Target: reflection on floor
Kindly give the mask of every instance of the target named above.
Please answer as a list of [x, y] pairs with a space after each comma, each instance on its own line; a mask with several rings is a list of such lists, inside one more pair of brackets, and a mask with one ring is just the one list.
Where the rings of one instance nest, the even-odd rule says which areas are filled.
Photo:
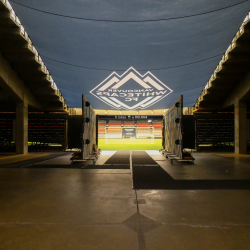
[[209, 153], [195, 153], [195, 164], [176, 162], [172, 165], [157, 151], [133, 151], [121, 152], [103, 151], [94, 167], [91, 161], [84, 164], [71, 165], [69, 159], [71, 155], [67, 153], [42, 155], [36, 154], [6, 158], [8, 154], [0, 157], [0, 186], [0, 249], [49, 249], [105, 249], [153, 249], [179, 249], [250, 249], [248, 241], [250, 234], [250, 155], [244, 155]]

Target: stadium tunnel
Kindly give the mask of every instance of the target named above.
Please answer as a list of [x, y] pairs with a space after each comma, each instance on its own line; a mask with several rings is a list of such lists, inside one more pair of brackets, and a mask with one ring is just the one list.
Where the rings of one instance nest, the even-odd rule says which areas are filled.
[[[104, 0], [88, 1], [76, 0], [72, 1], [0, 0], [0, 213], [0, 248], [51, 249], [167, 249], [218, 249], [247, 248], [249, 235], [249, 207], [250, 171], [249, 166], [250, 138], [250, 1], [229, 0], [225, 2], [212, 0], [173, 1], [126, 1]], [[213, 241], [207, 242], [208, 237], [212, 237]]]
[[[80, 17], [69, 8], [69, 15], [64, 15], [65, 9], [56, 1], [47, 5], [45, 0], [39, 8], [28, 0], [22, 2], [1, 0], [1, 70], [1, 147], [5, 150], [14, 150], [18, 153], [28, 153], [28, 143], [31, 151], [38, 147], [64, 149], [68, 148], [68, 117], [73, 114], [70, 110], [76, 110], [82, 107], [82, 94], [84, 94], [94, 110], [98, 110], [95, 115], [105, 115], [106, 125], [104, 130], [100, 120], [98, 137], [102, 141], [103, 131], [106, 135], [105, 144], [109, 144], [112, 136], [120, 139], [126, 137], [140, 139], [147, 138], [151, 145], [154, 139], [160, 140], [160, 116], [156, 121], [153, 115], [164, 116], [181, 94], [183, 98], [184, 115], [194, 115], [195, 123], [195, 150], [224, 147], [239, 153], [249, 153], [249, 121], [248, 112], [249, 108], [248, 59], [248, 42], [249, 16], [247, 9], [248, 1], [238, 2], [233, 0], [226, 6], [213, 2], [213, 7], [204, 12], [193, 13], [191, 5], [183, 3], [179, 7], [178, 16], [174, 17], [170, 15], [176, 8], [169, 3], [161, 3], [160, 6], [169, 7], [169, 13], [159, 17], [158, 9], [152, 10], [151, 1], [143, 6], [135, 4], [130, 16], [126, 16], [126, 5], [123, 13], [118, 4], [112, 3], [118, 14], [109, 19], [109, 9], [101, 10], [99, 5], [85, 3], [90, 12]], [[120, 34], [121, 29], [124, 33], [124, 39], [117, 42], [114, 48], [111, 43], [102, 43], [103, 47], [99, 49], [99, 43], [103, 38], [114, 41]], [[136, 118], [144, 114], [157, 123], [145, 123]], [[68, 45], [71, 49], [67, 50], [62, 38], [71, 37]], [[219, 26], [207, 21], [211, 19], [220, 24], [223, 29], [217, 30]], [[147, 8], [152, 11], [149, 19], [145, 17]], [[197, 8], [202, 10], [202, 4], [195, 3]], [[36, 20], [36, 26], [32, 25], [31, 18]], [[132, 13], [140, 13], [136, 20]], [[112, 114], [114, 118], [108, 121], [107, 117]], [[49, 39], [52, 34], [57, 34], [57, 37]], [[146, 42], [141, 42], [145, 35], [147, 37]], [[161, 36], [163, 29], [167, 36]], [[206, 33], [206, 38], [201, 36], [202, 32]], [[62, 51], [68, 51], [68, 58]], [[87, 18], [91, 12], [93, 18]], [[105, 24], [104, 28], [96, 24]], [[129, 129], [134, 136], [129, 136]], [[206, 22], [206, 30], [202, 24]], [[87, 44], [92, 46], [89, 51]], [[96, 16], [98, 10], [101, 16]], [[128, 37], [134, 38], [131, 42]], [[119, 115], [124, 118], [117, 119]], [[70, 32], [75, 28], [75, 33]], [[91, 57], [93, 61], [86, 59]], [[162, 143], [158, 143], [160, 149]]]

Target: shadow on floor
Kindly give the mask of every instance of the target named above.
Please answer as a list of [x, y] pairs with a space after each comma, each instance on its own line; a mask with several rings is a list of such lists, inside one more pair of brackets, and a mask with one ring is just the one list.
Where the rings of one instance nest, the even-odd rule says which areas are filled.
[[63, 165], [61, 164], [36, 164], [25, 167], [26, 168], [56, 168], [73, 169], [105, 169], [130, 169], [130, 165], [114, 165], [110, 164], [106, 165], [90, 165], [72, 164]]
[[176, 190], [205, 190], [222, 189], [226, 190], [231, 189], [250, 189], [250, 180], [175, 180], [164, 170], [159, 166], [133, 166], [133, 189], [153, 189]]

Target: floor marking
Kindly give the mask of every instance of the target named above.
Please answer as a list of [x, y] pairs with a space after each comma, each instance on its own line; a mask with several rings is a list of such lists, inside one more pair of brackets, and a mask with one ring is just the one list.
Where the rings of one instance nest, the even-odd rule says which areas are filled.
[[130, 151], [130, 164], [129, 162], [130, 166], [131, 171], [132, 169], [132, 151]]
[[131, 165], [129, 164], [102, 164], [106, 166], [107, 165], [123, 165], [121, 166], [126, 165]]
[[147, 196], [153, 194], [155, 194], [159, 192], [158, 190], [153, 190], [149, 192], [143, 195], [143, 196]]
[[[34, 163], [20, 167], [23, 168], [33, 165], [43, 162], [51, 160], [58, 158], [62, 156], [65, 156], [63, 155], [59, 156], [58, 156], [54, 158], [46, 160], [40, 161], [36, 163]], [[50, 165], [54, 165], [56, 164], [52, 164]], [[49, 155], [48, 153], [47, 155]], [[66, 155], [68, 155], [67, 153]], [[61, 165], [60, 163], [59, 165]]]
[[137, 192], [135, 189], [136, 200], [137, 202], [136, 201], [137, 208], [137, 212], [139, 224], [138, 240], [139, 246], [139, 250], [146, 250], [146, 245], [145, 238], [141, 225], [140, 214], [138, 201]]
[[0, 222], [0, 225], [74, 225], [90, 225], [97, 226], [115, 225], [122, 225], [122, 223], [91, 223], [87, 223], [71, 222], [60, 223], [52, 222]]
[[158, 166], [158, 164], [153, 165], [152, 163], [151, 165], [145, 164], [134, 164], [134, 166], [147, 166], [145, 167], [150, 166], [148, 167], [153, 166]]
[[[115, 172], [111, 173], [113, 172], [109, 173], [111, 172], [105, 173], [92, 172], [90, 173], [82, 173], [88, 175], [88, 174], [91, 175], [95, 174], [102, 175], [118, 174], [119, 175], [125, 174], [128, 175], [130, 174], [130, 172], [128, 173], [113, 173]], [[83, 170], [81, 168], [77, 169], [79, 168], [76, 168], [72, 170]], [[93, 170], [91, 169], [84, 169], [87, 170]]]
[[133, 188], [133, 176], [132, 163], [132, 151], [130, 151], [130, 159], [129, 157], [130, 163], [130, 168], [131, 174], [132, 186], [132, 190]]
[[29, 155], [27, 154], [20, 154], [18, 155], [14, 155], [0, 158], [0, 160], [4, 159], [17, 157], [22, 156]]
[[36, 158], [46, 156], [50, 154], [43, 154], [45, 155], [41, 155], [28, 158], [16, 160], [16, 161], [1, 163], [0, 165], [5, 165], [14, 163], [22, 161], [24, 161]]
[[[223, 223], [203, 225], [199, 224], [191, 223], [168, 223], [160, 222], [161, 221], [157, 222], [164, 226], [186, 226], [195, 227], [212, 228], [227, 229], [237, 227], [250, 227], [250, 225], [249, 223], [243, 224], [245, 223]], [[1, 227], [2, 226], [9, 225], [95, 225], [101, 225], [99, 226], [106, 225], [121, 225], [124, 224], [119, 222], [115, 223], [110, 223], [112, 222], [105, 223], [107, 222], [99, 223], [89, 223], [69, 222], [58, 222], [60, 223], [54, 222], [20, 222], [16, 221], [18, 222], [0, 222]]]
[[[146, 250], [146, 246], [145, 237], [143, 231], [141, 227], [140, 215], [139, 208], [137, 193], [137, 190], [135, 190], [136, 201], [137, 213], [139, 225], [139, 232], [137, 233], [138, 237], [139, 250]], [[132, 160], [132, 151], [130, 151], [130, 167], [131, 171], [132, 185], [132, 189], [134, 188], [133, 185], [133, 174], [132, 165], [133, 167]]]

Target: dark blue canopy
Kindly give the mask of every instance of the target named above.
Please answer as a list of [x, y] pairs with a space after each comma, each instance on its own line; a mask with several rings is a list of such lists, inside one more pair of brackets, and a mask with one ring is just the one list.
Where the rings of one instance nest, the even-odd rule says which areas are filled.
[[225, 1], [211, 0], [92, 0], [16, 0], [10, 2], [60, 90], [70, 107], [81, 107], [81, 94], [85, 94], [92, 105], [95, 109], [161, 109], [170, 107], [181, 93], [184, 97], [184, 106], [192, 106], [207, 82], [240, 26], [250, 8], [250, 1], [230, 0]]

